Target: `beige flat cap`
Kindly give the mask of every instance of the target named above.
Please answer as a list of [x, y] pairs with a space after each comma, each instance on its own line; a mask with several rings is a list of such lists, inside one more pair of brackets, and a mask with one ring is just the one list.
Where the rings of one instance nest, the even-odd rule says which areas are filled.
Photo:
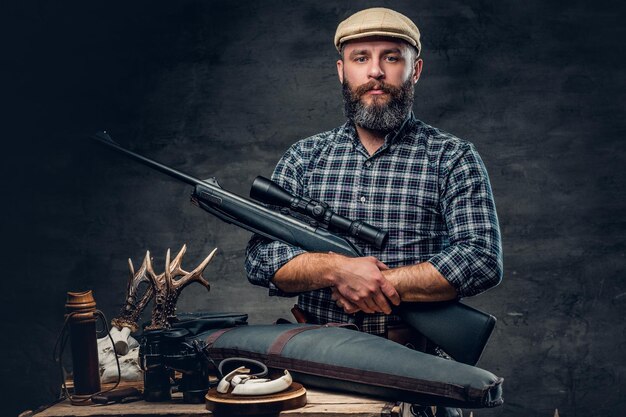
[[334, 39], [334, 44], [339, 52], [343, 43], [350, 40], [372, 36], [385, 36], [402, 39], [417, 48], [419, 54], [421, 50], [420, 37], [420, 32], [416, 25], [407, 17], [393, 10], [385, 8], [370, 8], [358, 12], [352, 15], [338, 25]]

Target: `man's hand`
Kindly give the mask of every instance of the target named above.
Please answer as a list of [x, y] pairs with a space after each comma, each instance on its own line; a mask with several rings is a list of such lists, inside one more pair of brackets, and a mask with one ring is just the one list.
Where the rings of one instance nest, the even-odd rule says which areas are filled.
[[332, 287], [335, 301], [350, 314], [360, 310], [368, 313], [381, 312], [387, 314], [391, 313], [390, 302], [395, 305], [400, 304], [400, 296], [390, 281], [384, 277], [382, 271], [389, 270], [386, 265], [374, 257], [361, 257], [353, 258], [333, 253], [305, 253], [295, 257], [277, 271], [272, 280], [279, 289], [286, 292], [303, 292]]
[[[421, 302], [444, 301], [454, 299], [458, 296], [454, 287], [428, 262], [424, 262], [419, 264], [390, 269], [380, 262], [379, 267], [381, 272], [389, 283], [393, 286], [399, 295], [402, 301]], [[339, 307], [343, 308], [346, 313], [351, 314], [363, 310], [339, 292], [336, 287], [332, 287], [332, 298]]]
[[334, 259], [335, 270], [331, 274], [333, 297], [339, 307], [343, 308], [346, 313], [351, 314], [360, 311], [367, 313], [381, 312], [387, 314], [391, 314], [391, 307], [388, 301], [397, 306], [400, 302], [400, 296], [393, 286], [383, 275], [381, 271], [389, 269], [386, 265], [374, 257], [351, 258], [335, 255], [341, 258]]

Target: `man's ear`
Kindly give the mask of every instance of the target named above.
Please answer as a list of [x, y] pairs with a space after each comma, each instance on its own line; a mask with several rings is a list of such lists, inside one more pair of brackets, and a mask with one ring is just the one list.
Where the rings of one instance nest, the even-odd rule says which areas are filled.
[[412, 78], [413, 84], [416, 84], [420, 77], [422, 71], [423, 65], [423, 59], [419, 58], [415, 60], [415, 61]]
[[340, 83], [343, 84], [343, 76], [344, 78], [343, 69], [343, 60], [339, 59], [336, 64], [337, 66], [337, 70]]

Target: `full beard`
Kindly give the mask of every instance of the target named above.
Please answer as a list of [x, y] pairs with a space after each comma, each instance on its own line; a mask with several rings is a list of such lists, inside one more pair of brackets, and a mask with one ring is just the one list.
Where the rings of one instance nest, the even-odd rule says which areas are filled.
[[[405, 82], [399, 87], [390, 86], [379, 81], [373, 80], [357, 87], [353, 90], [349, 83], [344, 79], [342, 89], [344, 101], [344, 112], [346, 117], [351, 120], [357, 125], [367, 129], [385, 132], [391, 131], [400, 127], [408, 115], [412, 108], [414, 97], [414, 91], [413, 84], [410, 79]], [[374, 96], [371, 104], [366, 104], [362, 101], [362, 97], [369, 91], [376, 88], [380, 89], [389, 95], [389, 99], [383, 102], [383, 97]]]

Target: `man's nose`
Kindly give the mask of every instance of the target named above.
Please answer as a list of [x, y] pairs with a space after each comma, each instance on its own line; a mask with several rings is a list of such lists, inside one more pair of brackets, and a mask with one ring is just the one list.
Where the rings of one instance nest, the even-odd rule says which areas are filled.
[[369, 70], [368, 75], [370, 78], [379, 79], [383, 78], [385, 74], [380, 64], [380, 60], [370, 60], [371, 64]]

